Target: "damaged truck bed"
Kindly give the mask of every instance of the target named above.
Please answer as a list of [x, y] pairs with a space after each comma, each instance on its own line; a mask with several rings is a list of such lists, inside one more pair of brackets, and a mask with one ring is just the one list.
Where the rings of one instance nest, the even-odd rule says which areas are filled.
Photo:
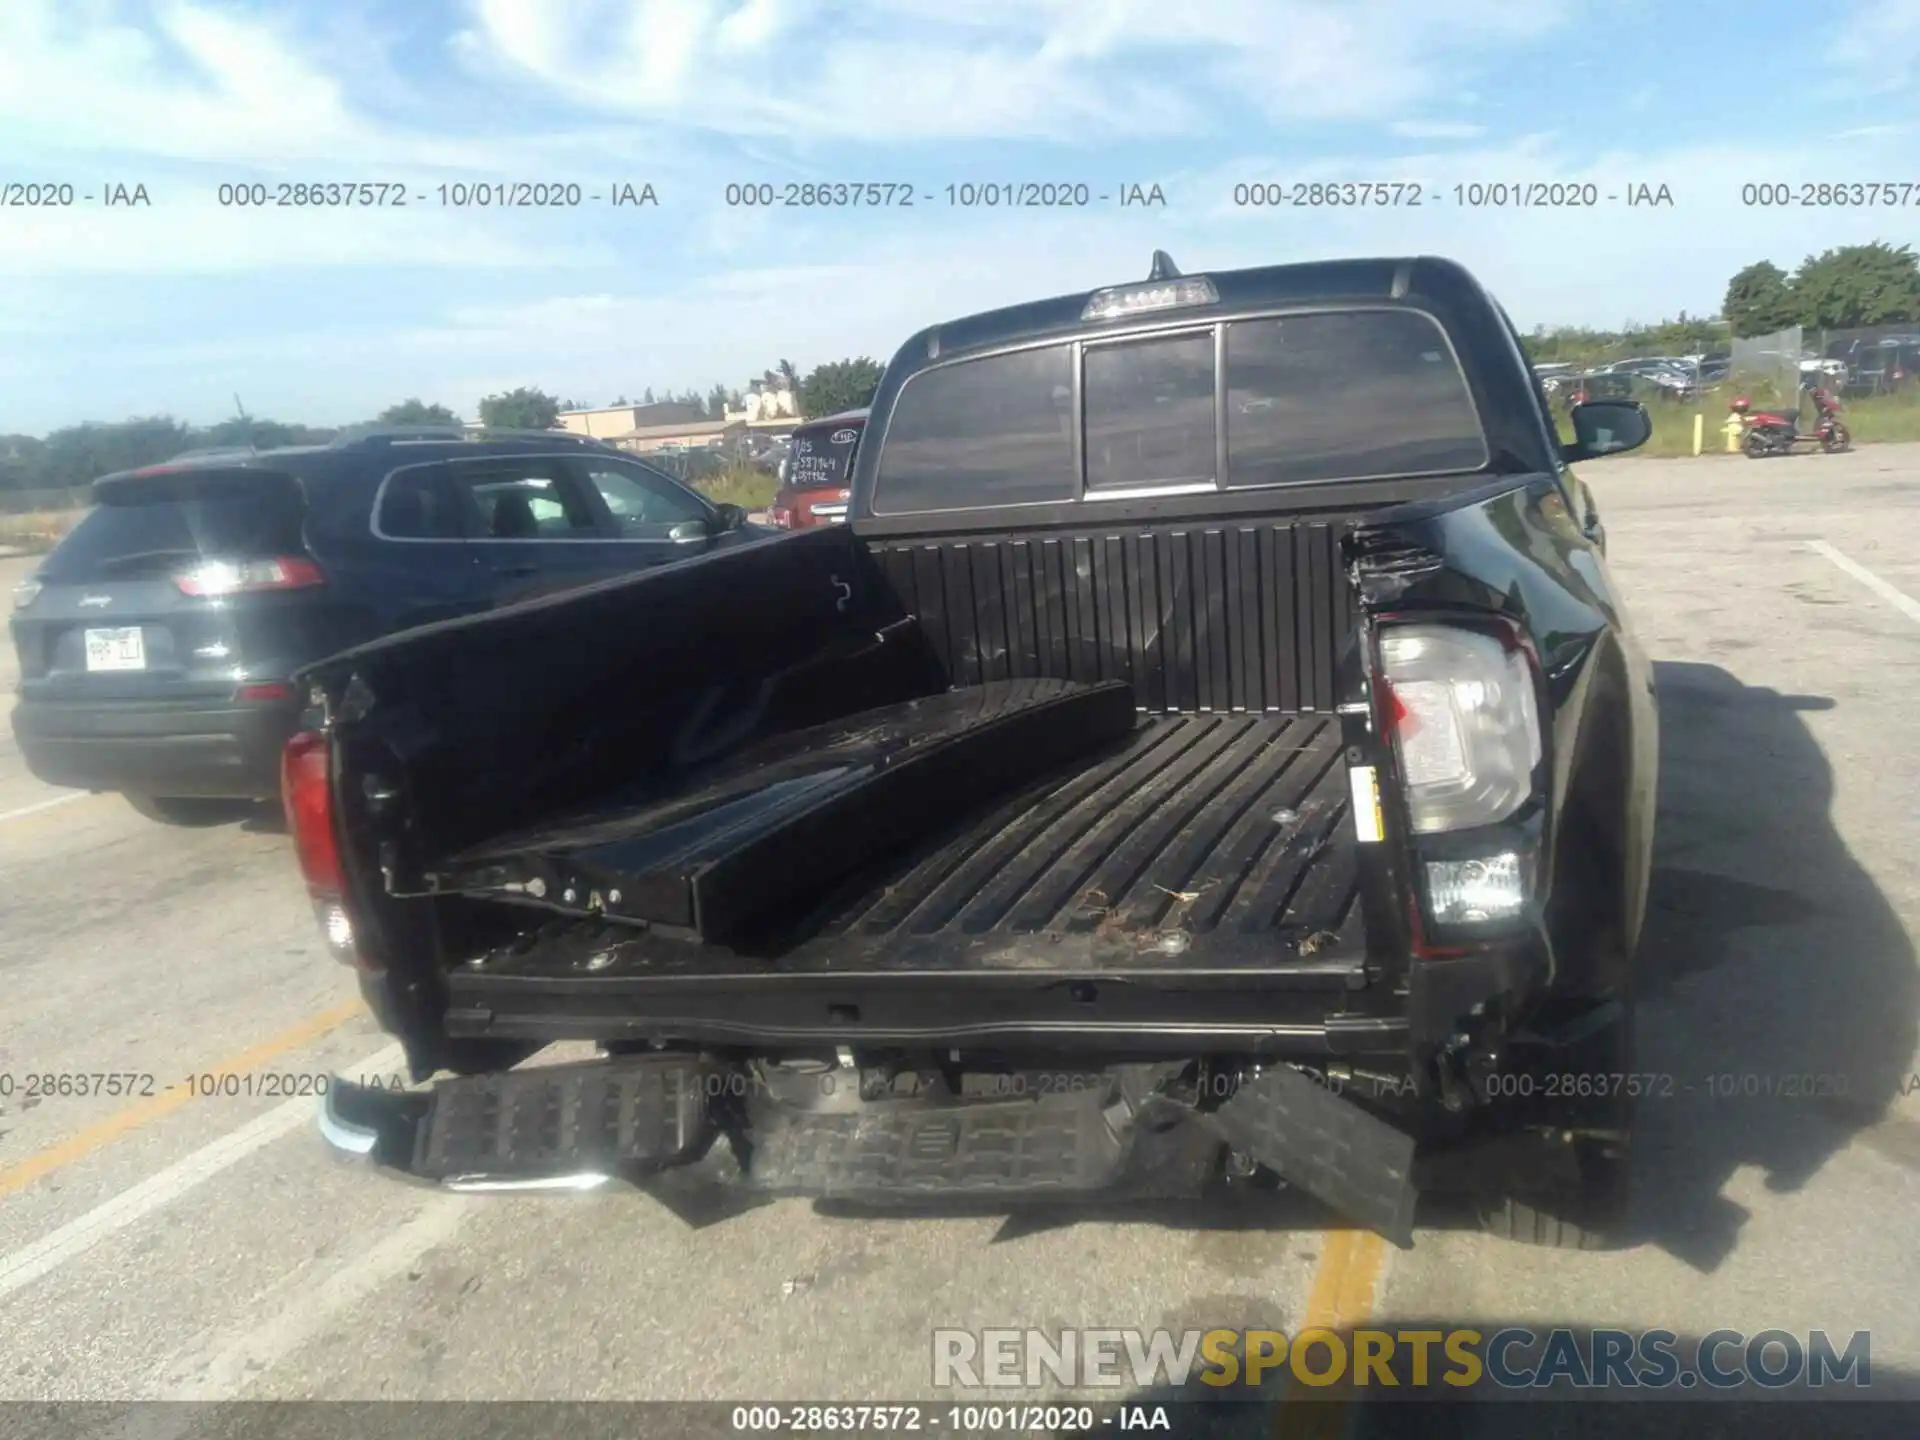
[[[1157, 1036], [1178, 1019], [1196, 1039], [1258, 1049], [1287, 1028], [1278, 1016], [1233, 1015], [1212, 998], [1182, 1016], [1182, 991], [1298, 987], [1314, 1028], [1365, 983], [1354, 843], [1338, 728], [1327, 717], [1136, 716], [1128, 687], [1004, 681], [858, 716], [852, 730], [832, 726], [805, 763], [839, 780], [926, 711], [1049, 702], [1029, 711], [1090, 752], [1049, 764], [1035, 728], [980, 727], [994, 762], [966, 753], [910, 786], [878, 784], [900, 773], [870, 760], [865, 782], [822, 796], [784, 764], [744, 773], [761, 787], [744, 795], [727, 783], [693, 834], [682, 802], [660, 807], [677, 823], [647, 826], [652, 806], [614, 820], [600, 814], [461, 857], [434, 876], [438, 888], [472, 894], [541, 892], [585, 918], [553, 919], [469, 960], [449, 977], [453, 1034], [612, 1040], [684, 1022], [690, 1031], [748, 1041], [823, 1037], [852, 1021], [873, 1041], [988, 1040], [1064, 1027], [1103, 1034], [1122, 1047], [1130, 1030]], [[988, 772], [1018, 759], [1040, 772], [1000, 795]], [[772, 810], [771, 790], [791, 808]]]
[[[326, 938], [427, 1087], [400, 1094], [336, 1082], [321, 1116], [330, 1143], [413, 1179], [465, 1189], [571, 1189], [624, 1180], [679, 1205], [692, 1189], [893, 1203], [1185, 1196], [1212, 1184], [1291, 1185], [1407, 1245], [1418, 1190], [1467, 1189], [1502, 1234], [1569, 1245], [1602, 1238], [1622, 1204], [1630, 1108], [1603, 1083], [1551, 1096], [1513, 1071], [1628, 1073], [1630, 962], [1643, 913], [1654, 773], [1650, 672], [1619, 618], [1590, 495], [1565, 466], [1645, 439], [1641, 407], [1603, 401], [1575, 411], [1579, 442], [1560, 446], [1506, 318], [1467, 274], [1444, 260], [1358, 261], [1182, 277], [1160, 256], [1150, 284], [1057, 299], [935, 327], [902, 347], [875, 397], [845, 525], [805, 531], [374, 642], [312, 667], [310, 726], [287, 747], [284, 793], [297, 853]], [[1360, 411], [1326, 377], [1352, 374], [1389, 398]], [[554, 1064], [552, 1042], [590, 1042], [597, 1058]]]

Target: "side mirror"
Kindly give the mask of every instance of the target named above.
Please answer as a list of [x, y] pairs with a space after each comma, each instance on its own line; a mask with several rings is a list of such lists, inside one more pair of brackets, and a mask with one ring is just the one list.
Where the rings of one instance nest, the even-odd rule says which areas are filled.
[[732, 503], [721, 503], [716, 506], [720, 532], [724, 533], [737, 529], [747, 521], [748, 513], [743, 507]]
[[705, 520], [691, 520], [675, 524], [669, 529], [667, 537], [670, 542], [679, 545], [705, 544], [713, 538], [713, 530]]
[[1642, 402], [1627, 400], [1591, 400], [1572, 407], [1569, 417], [1577, 439], [1561, 447], [1561, 459], [1567, 463], [1600, 458], [1636, 449], [1650, 438], [1652, 426], [1648, 411]]

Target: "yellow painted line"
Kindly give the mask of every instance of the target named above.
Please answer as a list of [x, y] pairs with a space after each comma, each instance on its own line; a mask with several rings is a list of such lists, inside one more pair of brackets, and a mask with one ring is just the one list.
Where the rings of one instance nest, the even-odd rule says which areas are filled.
[[[93, 1124], [74, 1135], [37, 1152], [0, 1171], [0, 1197], [7, 1196], [92, 1153], [115, 1140], [185, 1106], [197, 1096], [187, 1084], [177, 1082], [166, 1089]], [[211, 1067], [195, 1067], [192, 1075], [219, 1077], [244, 1074], [293, 1050], [317, 1040], [364, 1011], [363, 1002], [357, 998], [317, 1014]]]
[[[1350, 1331], [1370, 1319], [1386, 1255], [1386, 1242], [1370, 1230], [1327, 1231], [1302, 1320], [1294, 1330], [1293, 1337], [1318, 1328], [1342, 1334], [1351, 1350]], [[1345, 1434], [1352, 1386], [1343, 1383], [1315, 1393], [1290, 1382], [1288, 1391], [1277, 1408], [1274, 1429], [1276, 1440], [1327, 1440]]]

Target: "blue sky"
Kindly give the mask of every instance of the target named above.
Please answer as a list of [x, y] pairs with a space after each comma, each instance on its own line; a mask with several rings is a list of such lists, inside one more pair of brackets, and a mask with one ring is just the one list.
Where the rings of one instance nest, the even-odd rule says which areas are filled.
[[[1837, 243], [1917, 238], [1920, 204], [1896, 211], [1743, 208], [1745, 181], [1920, 181], [1912, 81], [1920, 53], [1920, 0], [1678, 5], [1641, 0], [652, 0], [0, 0], [0, 181], [146, 185], [149, 208], [0, 209], [0, 432], [163, 412], [205, 424], [230, 414], [236, 391], [256, 416], [347, 423], [411, 394], [472, 414], [479, 395], [525, 383], [598, 404], [623, 393], [740, 383], [782, 357], [809, 366], [861, 352], [882, 360], [917, 326], [993, 305], [1141, 277], [1156, 245], [1190, 271], [1336, 255], [1420, 252], [1454, 255], [1479, 271], [1521, 323], [1616, 323], [1715, 309], [1731, 271], [1758, 257], [1786, 265]], [[1003, 180], [1161, 185], [1165, 209], [959, 210], [943, 203], [947, 183]], [[439, 184], [499, 180], [654, 185], [658, 208], [510, 211], [441, 208]], [[1534, 181], [1668, 185], [1673, 207], [1550, 213], [1458, 207], [1453, 184]], [[1232, 204], [1236, 182], [1410, 180], [1447, 198], [1416, 210], [1259, 210]], [[747, 210], [725, 204], [728, 182], [902, 182], [937, 198], [908, 209]], [[217, 203], [221, 184], [384, 181], [430, 197], [397, 210], [233, 210]]]

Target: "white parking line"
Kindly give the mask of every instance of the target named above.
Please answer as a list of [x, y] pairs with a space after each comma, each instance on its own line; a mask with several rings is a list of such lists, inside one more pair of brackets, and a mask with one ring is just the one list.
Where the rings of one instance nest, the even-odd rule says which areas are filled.
[[336, 1317], [412, 1267], [422, 1255], [453, 1238], [473, 1201], [462, 1194], [438, 1197], [343, 1268], [329, 1272], [289, 1294], [272, 1297], [278, 1313], [267, 1322], [221, 1338], [194, 1355], [173, 1362], [169, 1368], [177, 1378], [157, 1397], [164, 1400], [206, 1402], [236, 1399], [263, 1374], [319, 1334]]
[[[302, 1124], [312, 1124], [316, 1102], [309, 1096], [284, 1102], [98, 1206], [33, 1243], [0, 1258], [0, 1301], [119, 1231], [176, 1200], [205, 1181]], [[384, 1073], [404, 1061], [402, 1047], [392, 1044], [341, 1073]]]
[[94, 792], [84, 791], [76, 791], [9, 811], [0, 813], [0, 823], [20, 818], [88, 798]]
[[1808, 542], [1808, 548], [1819, 554], [1915, 621], [1920, 623], [1920, 603], [1845, 555], [1823, 540]]

